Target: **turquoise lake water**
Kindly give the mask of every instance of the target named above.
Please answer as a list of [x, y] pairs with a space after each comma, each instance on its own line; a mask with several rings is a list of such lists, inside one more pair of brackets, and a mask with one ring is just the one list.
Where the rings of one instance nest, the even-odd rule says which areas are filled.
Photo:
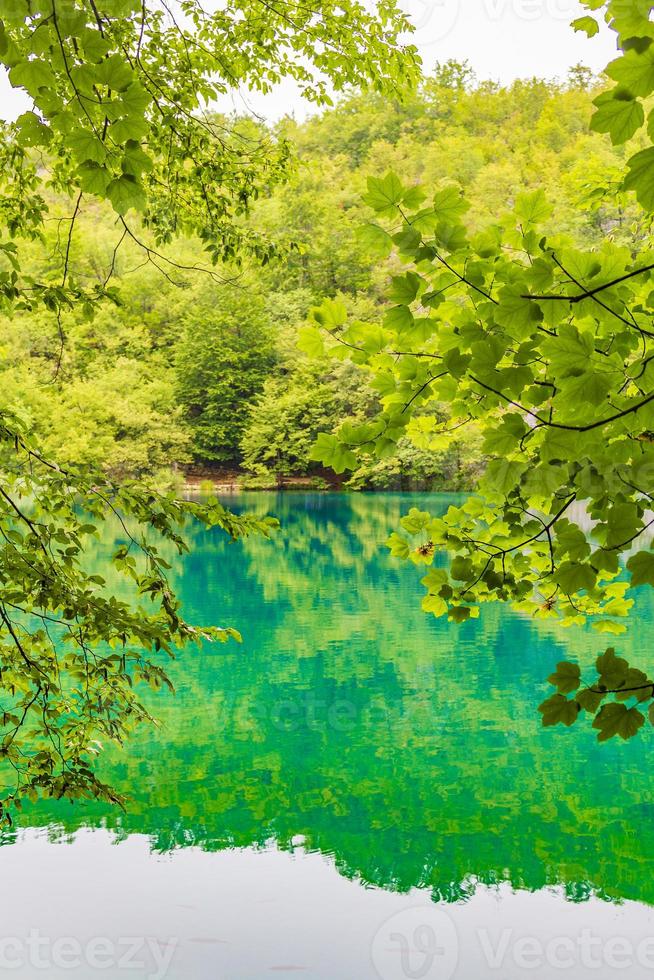
[[[420, 573], [391, 559], [383, 543], [411, 505], [440, 510], [453, 500], [444, 495], [250, 494], [230, 504], [279, 516], [283, 528], [272, 541], [248, 540], [232, 546], [216, 535], [194, 531], [191, 553], [175, 565], [174, 578], [190, 621], [237, 626], [245, 643], [185, 652], [172, 669], [178, 695], [157, 695], [151, 704], [161, 726], [140, 732], [124, 753], [106, 758], [103, 771], [131, 799], [126, 813], [96, 806], [42, 804], [31, 809], [0, 850], [0, 874], [10, 883], [1, 900], [0, 968], [18, 977], [44, 976], [28, 938], [36, 929], [52, 976], [253, 980], [260, 977], [301, 976], [326, 980], [513, 977], [653, 976], [654, 970], [654, 886], [651, 873], [654, 831], [650, 768], [654, 731], [630, 743], [598, 745], [591, 729], [542, 730], [536, 709], [547, 689], [545, 678], [564, 656], [589, 664], [608, 643], [591, 629], [562, 630], [554, 621], [534, 621], [497, 606], [486, 606], [479, 619], [458, 627], [422, 614]], [[654, 631], [654, 604], [648, 592], [641, 589], [631, 630], [617, 644], [637, 664], [647, 664]], [[63, 936], [82, 952], [62, 964], [52, 945]], [[131, 967], [119, 939], [142, 943]], [[99, 937], [107, 942], [106, 958], [89, 954], [89, 943]]]

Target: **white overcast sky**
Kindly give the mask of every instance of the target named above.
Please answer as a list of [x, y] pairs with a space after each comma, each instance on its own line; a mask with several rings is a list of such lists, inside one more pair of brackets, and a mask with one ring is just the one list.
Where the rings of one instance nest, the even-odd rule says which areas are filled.
[[[569, 67], [580, 62], [598, 72], [615, 54], [614, 36], [605, 28], [593, 39], [587, 39], [585, 33], [575, 33], [569, 25], [574, 18], [585, 12], [576, 0], [400, 0], [416, 27], [412, 40], [418, 47], [428, 73], [436, 62], [449, 59], [468, 60], [479, 78], [508, 82], [521, 77], [539, 76], [548, 78], [565, 77]], [[311, 109], [302, 100], [290, 82], [269, 96], [241, 92], [221, 102], [220, 108], [226, 110], [232, 107], [239, 111], [249, 107], [272, 121], [289, 112], [302, 119]], [[24, 94], [12, 90], [5, 75], [0, 77], [0, 113], [4, 119], [11, 119], [30, 106]]]

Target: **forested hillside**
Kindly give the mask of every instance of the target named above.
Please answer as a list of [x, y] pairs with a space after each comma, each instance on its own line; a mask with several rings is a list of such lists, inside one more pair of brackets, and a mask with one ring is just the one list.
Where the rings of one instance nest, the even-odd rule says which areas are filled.
[[[472, 202], [471, 223], [487, 223], [511, 205], [517, 193], [538, 183], [553, 204], [552, 229], [588, 246], [608, 235], [627, 241], [639, 235], [636, 209], [616, 193], [624, 152], [587, 128], [597, 87], [585, 69], [574, 69], [564, 84], [529, 79], [505, 88], [489, 82], [477, 83], [468, 67], [452, 63], [439, 67], [403, 105], [376, 96], [356, 96], [302, 125], [287, 119], [269, 135], [281, 143], [287, 137], [298, 149], [292, 181], [257, 201], [248, 220], [252, 234], [262, 232], [279, 241], [282, 255], [263, 267], [207, 265], [211, 272], [196, 272], [198, 243], [178, 245], [173, 265], [124, 241], [116, 255], [117, 221], [112, 210], [89, 202], [78, 217], [82, 231], [72, 243], [73, 266], [91, 282], [104, 282], [113, 260], [113, 278], [120, 281], [120, 302], [103, 306], [90, 322], [80, 313], [19, 313], [2, 323], [4, 398], [35, 429], [46, 451], [61, 463], [100, 464], [117, 477], [148, 473], [163, 485], [186, 475], [242, 471], [250, 485], [268, 486], [292, 476], [325, 476], [309, 455], [318, 432], [334, 430], [345, 418], [365, 419], [376, 412], [376, 396], [353, 365], [306, 358], [296, 344], [311, 307], [326, 298], [344, 297], [361, 320], [376, 319], [394, 260], [379, 260], [370, 237], [360, 231], [370, 214], [361, 200], [368, 176], [395, 170], [407, 182], [420, 182], [430, 190], [456, 183]], [[348, 481], [351, 487], [460, 489], [472, 486], [484, 463], [475, 434], [467, 429], [460, 442], [439, 455], [402, 443], [398, 455], [358, 470]], [[61, 221], [50, 220], [46, 242], [31, 245], [30, 270], [36, 280], [65, 248]], [[71, 201], [56, 200], [56, 213], [70, 215]], [[243, 121], [244, 139], [255, 122]]]

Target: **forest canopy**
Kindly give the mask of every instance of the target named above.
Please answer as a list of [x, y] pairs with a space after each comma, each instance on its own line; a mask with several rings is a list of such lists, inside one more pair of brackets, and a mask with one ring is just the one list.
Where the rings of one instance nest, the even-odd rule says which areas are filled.
[[[625, 155], [606, 138], [589, 131], [593, 97], [603, 89], [587, 70], [575, 69], [564, 82], [521, 81], [507, 87], [476, 79], [470, 65], [450, 63], [439, 66], [402, 102], [373, 94], [353, 95], [301, 125], [288, 118], [272, 129], [240, 119], [223, 119], [221, 125], [250, 129], [261, 140], [283, 140], [296, 149], [287, 181], [260, 194], [247, 216], [247, 233], [278, 244], [283, 254], [265, 266], [219, 263], [219, 282], [191, 270], [203, 245], [197, 238], [175, 244], [176, 269], [168, 268], [169, 279], [142, 256], [136, 242], [123, 242], [114, 262], [111, 282], [118, 287], [121, 302], [102, 306], [91, 321], [73, 310], [60, 320], [67, 339], [59, 363], [58, 318], [49, 311], [16, 313], [3, 321], [5, 386], [48, 452], [64, 464], [84, 463], [100, 466], [116, 477], [147, 476], [162, 486], [174, 484], [184, 472], [213, 473], [246, 471], [245, 484], [271, 486], [290, 477], [335, 478], [310, 455], [318, 432], [335, 432], [346, 419], [364, 423], [380, 411], [379, 395], [352, 366], [297, 350], [312, 308], [327, 298], [344, 301], [362, 320], [375, 321], [388, 302], [384, 287], [398, 266], [396, 256], [385, 257], [370, 231], [374, 211], [363, 201], [367, 176], [392, 168], [403, 173], [410, 184], [463, 189], [470, 204], [469, 221], [476, 228], [510, 206], [519, 192], [543, 186], [564, 229], [578, 244], [593, 247], [607, 234], [625, 243], [640, 241], [639, 210], [629, 200], [615, 197]], [[484, 457], [479, 433], [468, 429], [446, 449], [422, 448], [406, 438], [395, 456], [362, 464], [343, 478], [354, 488], [471, 489], [482, 472]], [[80, 206], [70, 257], [79, 281], [99, 287], [112, 260], [116, 219], [110, 208], [89, 200]], [[52, 227], [23, 261], [34, 275], [44, 275], [56, 253], [58, 228]], [[52, 213], [65, 216], [69, 200], [48, 190]], [[544, 163], [541, 171], [534, 173], [534, 156]], [[446, 417], [445, 403], [436, 408], [437, 417]], [[604, 192], [592, 181], [602, 177]]]

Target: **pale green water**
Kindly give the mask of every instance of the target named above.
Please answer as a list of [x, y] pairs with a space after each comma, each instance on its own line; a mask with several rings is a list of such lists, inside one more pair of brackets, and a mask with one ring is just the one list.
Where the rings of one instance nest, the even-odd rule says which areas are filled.
[[[87, 827], [108, 827], [121, 838], [146, 834], [155, 853], [195, 846], [193, 860], [208, 869], [212, 850], [266, 848], [257, 858], [251, 850], [230, 851], [224, 860], [241, 858], [243, 872], [270, 884], [266, 864], [275, 848], [295, 852], [291, 868], [313, 867], [307, 851], [328, 858], [329, 874], [361, 881], [393, 893], [420, 887], [446, 908], [475, 892], [475, 885], [507, 882], [522, 894], [557, 885], [557, 909], [594, 897], [654, 904], [650, 857], [654, 848], [650, 767], [654, 732], [627, 744], [597, 745], [591, 729], [544, 731], [535, 710], [546, 690], [544, 679], [558, 659], [575, 654], [587, 664], [607, 643], [591, 630], [562, 631], [555, 625], [534, 622], [497, 607], [485, 607], [479, 620], [456, 627], [421, 613], [419, 574], [392, 561], [382, 543], [410, 505], [446, 506], [450, 498], [389, 495], [256, 494], [236, 503], [279, 515], [284, 530], [271, 542], [252, 540], [230, 546], [217, 536], [196, 532], [191, 553], [174, 571], [189, 619], [235, 625], [243, 631], [245, 644], [186, 653], [173, 669], [178, 696], [159, 695], [153, 703], [162, 728], [140, 733], [125, 754], [107, 763], [107, 775], [133, 798], [126, 814], [90, 806], [38, 806], [23, 818], [26, 826], [47, 827], [54, 838]], [[638, 597], [636, 624], [620, 645], [636, 662], [646, 663], [654, 630], [654, 607], [647, 592]], [[244, 978], [264, 975], [258, 966], [219, 965], [218, 953], [205, 949], [203, 964], [179, 976]], [[364, 976], [345, 961], [313, 976]], [[13, 851], [33, 855], [39, 842], [20, 835]], [[133, 883], [118, 857], [115, 869], [128, 896]], [[82, 838], [91, 863], [94, 839], [100, 854], [103, 835]], [[329, 886], [317, 886], [317, 901], [329, 906]], [[79, 837], [72, 848], [56, 848], [71, 855], [82, 847]], [[151, 900], [158, 901], [153, 878]]]

